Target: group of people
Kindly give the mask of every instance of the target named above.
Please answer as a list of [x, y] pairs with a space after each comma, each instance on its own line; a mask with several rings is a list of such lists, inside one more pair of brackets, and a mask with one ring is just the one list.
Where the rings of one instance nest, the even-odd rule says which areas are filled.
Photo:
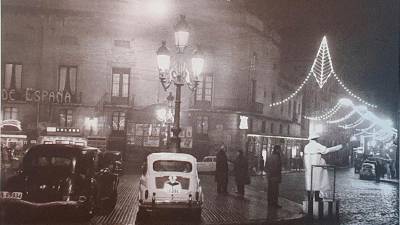
[[[309, 138], [309, 143], [305, 146], [304, 153], [305, 184], [309, 199], [314, 199], [314, 193], [315, 195], [315, 200], [319, 201], [329, 193], [331, 189], [327, 169], [323, 167], [326, 164], [326, 163], [322, 155], [342, 149], [343, 145], [339, 145], [329, 148], [319, 143], [318, 140], [320, 136], [316, 134], [312, 134]], [[282, 207], [278, 204], [279, 188], [279, 184], [281, 183], [281, 170], [282, 166], [281, 153], [281, 145], [275, 145], [271, 156], [265, 168], [268, 172], [268, 205], [273, 207], [280, 208]], [[250, 184], [250, 180], [248, 162], [242, 151], [238, 151], [238, 155], [234, 162], [234, 175], [237, 188], [237, 192], [240, 196], [244, 196], [245, 191], [244, 187], [246, 184]], [[215, 180], [217, 183], [217, 192], [220, 194], [227, 194], [228, 176], [228, 160], [223, 145], [216, 155], [216, 169]], [[321, 166], [321, 167], [311, 167], [314, 165]], [[311, 183], [311, 176], [313, 181]]]
[[[279, 189], [279, 184], [281, 181], [281, 167], [280, 146], [275, 144], [271, 159], [271, 163], [268, 164], [269, 173], [268, 180], [268, 205], [273, 207], [282, 208], [278, 203]], [[247, 158], [244, 156], [243, 152], [239, 150], [238, 155], [234, 162], [234, 167], [233, 171], [238, 195], [243, 197], [245, 193], [245, 185], [251, 184], [250, 178], [248, 162]], [[216, 156], [216, 167], [215, 180], [217, 184], [217, 192], [220, 194], [227, 194], [228, 192], [227, 188], [229, 171], [228, 166], [228, 160], [225, 151], [224, 147], [221, 147]]]

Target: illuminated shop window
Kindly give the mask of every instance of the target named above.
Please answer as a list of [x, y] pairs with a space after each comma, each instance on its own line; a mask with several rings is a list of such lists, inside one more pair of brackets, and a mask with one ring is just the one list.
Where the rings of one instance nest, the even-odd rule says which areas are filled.
[[21, 89], [22, 85], [21, 79], [22, 73], [22, 65], [20, 64], [7, 63], [4, 67], [4, 73], [2, 81], [4, 86], [3, 87], [7, 89], [17, 89], [17, 90]]
[[60, 66], [59, 71], [59, 75], [58, 84], [59, 90], [63, 91], [67, 91], [71, 93], [71, 94], [75, 94], [77, 89], [77, 67], [75, 66]]

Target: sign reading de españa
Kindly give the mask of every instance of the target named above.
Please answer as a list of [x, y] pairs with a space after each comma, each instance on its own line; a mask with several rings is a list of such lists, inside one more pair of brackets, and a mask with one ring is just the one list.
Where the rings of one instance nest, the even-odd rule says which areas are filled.
[[2, 89], [2, 94], [1, 94], [3, 102], [4, 101], [13, 101], [20, 100], [28, 102], [40, 102], [47, 103], [66, 104], [71, 103], [71, 101], [72, 95], [67, 91], [55, 91], [41, 90], [37, 90], [30, 88], [26, 88], [24, 94], [22, 91], [18, 91], [14, 89]]

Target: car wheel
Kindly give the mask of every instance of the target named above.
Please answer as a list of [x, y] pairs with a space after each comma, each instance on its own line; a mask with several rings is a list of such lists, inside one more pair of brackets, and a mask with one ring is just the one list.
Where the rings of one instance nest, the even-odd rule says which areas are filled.
[[105, 213], [108, 214], [115, 208], [117, 201], [118, 195], [116, 190], [115, 190], [109, 199], [104, 202], [104, 204], [103, 208]]
[[145, 211], [140, 209], [139, 207], [139, 209], [136, 216], [136, 221], [139, 222], [143, 222], [147, 217], [147, 215]]

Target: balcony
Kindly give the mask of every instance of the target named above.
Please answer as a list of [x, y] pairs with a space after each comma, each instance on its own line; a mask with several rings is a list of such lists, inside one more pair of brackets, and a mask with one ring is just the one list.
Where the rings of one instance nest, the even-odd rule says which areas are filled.
[[219, 99], [215, 98], [215, 103], [214, 101], [215, 107], [216, 109], [220, 109], [238, 111], [242, 111], [260, 114], [263, 114], [263, 110], [264, 104], [257, 102], [250, 103], [246, 100], [240, 99], [227, 99], [229, 98]]
[[261, 103], [255, 102], [251, 103], [249, 103], [249, 110], [250, 112], [262, 114], [263, 112], [263, 106], [265, 106]]

